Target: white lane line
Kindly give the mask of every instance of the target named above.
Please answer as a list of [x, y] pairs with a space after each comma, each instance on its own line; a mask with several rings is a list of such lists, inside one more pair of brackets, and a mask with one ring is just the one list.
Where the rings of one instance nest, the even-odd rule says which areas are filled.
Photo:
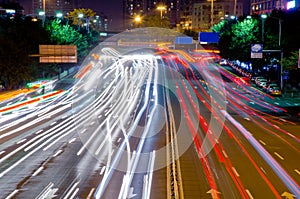
[[50, 124], [50, 126], [52, 126], [56, 124], [58, 122], [56, 121]]
[[92, 188], [89, 193], [86, 199], [91, 199], [92, 195], [95, 190], [95, 188]]
[[0, 152], [0, 155], [6, 152], [4, 150]]
[[76, 138], [73, 138], [68, 142], [71, 143], [75, 142]]
[[262, 168], [264, 167], [260, 167], [260, 168], [266, 175], [266, 171]]
[[105, 173], [106, 166], [103, 166], [100, 172], [100, 175], [103, 175], [104, 171]]
[[223, 149], [222, 152], [225, 158], [228, 158], [228, 155], [227, 154]]
[[75, 197], [79, 190], [79, 188], [76, 188], [76, 189], [73, 194], [69, 199], [73, 199]]
[[[74, 184], [69, 191], [65, 196], [64, 199], [70, 199], [71, 197], [70, 196], [72, 192], [73, 192], [73, 196], [72, 194], [73, 198], [74, 196], [73, 197], [74, 193], [76, 194], [78, 192], [79, 188], [76, 189], [75, 192], [72, 191], [74, 191], [74, 190], [79, 183], [79, 181], [75, 183]], [[76, 191], [77, 189], [77, 192]]]
[[52, 156], [55, 157], [59, 155], [59, 154], [63, 152], [63, 150], [59, 150]]
[[245, 190], [248, 195], [250, 199], [254, 199], [254, 198], [248, 189]]
[[294, 169], [295, 172], [299, 175], [300, 175], [300, 171], [298, 169]]
[[260, 140], [259, 141], [260, 143], [266, 146], [266, 143], [264, 141]]
[[282, 160], [284, 160], [284, 159], [281, 155], [276, 152], [273, 153]]
[[44, 130], [42, 129], [36, 132], [35, 133], [36, 135], [42, 132]]
[[39, 174], [44, 168], [43, 166], [39, 167], [32, 175], [33, 177]]
[[15, 190], [4, 199], [9, 199], [13, 198], [14, 195], [20, 191], [16, 189], [17, 190]]
[[239, 175], [235, 168], [233, 166], [232, 169], [236, 176], [239, 177]]
[[19, 144], [26, 141], [28, 139], [25, 138], [21, 140], [16, 143], [17, 144]]

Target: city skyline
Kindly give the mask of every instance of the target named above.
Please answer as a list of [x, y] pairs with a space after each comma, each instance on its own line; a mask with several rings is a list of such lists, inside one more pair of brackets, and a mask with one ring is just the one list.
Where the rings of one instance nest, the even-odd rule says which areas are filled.
[[[82, 7], [85, 8], [89, 8], [96, 12], [99, 16], [102, 12], [105, 16], [107, 16], [110, 21], [110, 26], [112, 30], [118, 30], [122, 29], [123, 23], [123, 15], [122, 4], [122, 0], [118, 0], [102, 1], [96, 2], [91, 0], [87, 0], [82, 2]], [[25, 14], [33, 14], [34, 12], [32, 9], [32, 4], [33, 0], [19, 0], [20, 4], [24, 9], [25, 10]]]

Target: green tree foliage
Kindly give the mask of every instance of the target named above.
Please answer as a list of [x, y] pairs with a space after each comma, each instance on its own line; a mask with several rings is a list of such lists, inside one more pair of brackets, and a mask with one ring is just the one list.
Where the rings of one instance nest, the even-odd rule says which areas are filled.
[[154, 14], [152, 15], [144, 16], [142, 20], [138, 25], [140, 27], [157, 27], [166, 28], [170, 28], [170, 22], [168, 18], [166, 17], [161, 18], [159, 15], [154, 15]]
[[298, 63], [299, 55], [299, 51], [293, 51], [290, 56], [283, 58], [282, 63], [284, 71], [285, 70], [293, 72], [291, 71], [297, 71], [298, 69]]
[[249, 60], [250, 56], [250, 50], [251, 44], [258, 43], [260, 39], [256, 36], [260, 34], [259, 33], [258, 21], [254, 19], [244, 19], [243, 21], [239, 21], [235, 24], [232, 25], [232, 31], [233, 35], [231, 45], [229, 46], [230, 50], [234, 51], [236, 56], [235, 58], [242, 60]]
[[62, 24], [61, 20], [57, 19], [56, 20], [52, 20], [47, 26], [46, 24], [46, 30], [49, 32], [50, 36], [51, 42], [60, 45], [75, 45], [77, 46], [78, 56], [79, 59], [83, 59], [88, 53], [88, 44], [87, 37], [83, 35], [68, 24]]

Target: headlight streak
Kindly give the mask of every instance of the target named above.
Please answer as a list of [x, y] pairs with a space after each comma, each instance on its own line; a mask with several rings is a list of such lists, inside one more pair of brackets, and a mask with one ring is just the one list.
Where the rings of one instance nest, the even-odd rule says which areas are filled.
[[[107, 185], [111, 178], [113, 172], [116, 167], [117, 169], [117, 164], [119, 164], [120, 159], [125, 147], [126, 143], [124, 139], [118, 148], [118, 149], [114, 159], [110, 167], [106, 169], [104, 174], [103, 179], [98, 186], [94, 194], [94, 195], [96, 199], [101, 198]], [[140, 109], [132, 125], [127, 134], [127, 139], [129, 139], [133, 134], [138, 125], [138, 123], [140, 120], [142, 116], [148, 105], [148, 103], [150, 88], [152, 76], [152, 71], [149, 72], [149, 77], [147, 78], [146, 87], [144, 93], [145, 93], [143, 106]], [[131, 157], [134, 158], [134, 157], [135, 156]]]
[[[149, 119], [147, 122], [146, 128], [145, 128], [143, 133], [141, 137], [141, 140], [138, 145], [136, 152], [137, 155], [132, 160], [128, 167], [127, 171], [124, 177], [125, 183], [122, 184], [121, 190], [123, 190], [123, 192], [120, 192], [118, 199], [125, 199], [127, 198], [131, 183], [134, 175], [133, 174], [135, 173], [137, 165], [138, 164], [140, 155], [142, 151], [143, 146], [150, 128], [150, 126], [152, 123], [153, 116], [156, 110], [157, 106], [157, 102], [158, 100], [157, 95], [155, 95], [155, 105], [154, 105], [152, 110], [151, 110]], [[156, 89], [157, 84], [158, 72], [157, 68], [157, 64], [153, 64], [154, 71], [154, 87], [152, 95], [157, 92], [157, 87]], [[130, 151], [127, 151], [127, 153], [130, 153]], [[152, 73], [153, 71], [151, 71], [151, 75]], [[151, 78], [150, 76], [149, 80]], [[127, 156], [130, 157], [130, 155]]]
[[[120, 103], [121, 108], [115, 106], [105, 113], [109, 113], [113, 110], [120, 111], [124, 113], [122, 114], [120, 114], [120, 116], [124, 115], [125, 113], [129, 111], [131, 112], [130, 108], [131, 110], [133, 107], [134, 103], [130, 106], [129, 106], [130, 110], [126, 109], [126, 101], [120, 101], [122, 99], [120, 98], [121, 99], [117, 101], [122, 102], [124, 103]], [[103, 126], [104, 122], [103, 123], [99, 125], [99, 127], [90, 137], [84, 144], [84, 145], [78, 153], [79, 154], [85, 149], [92, 140], [97, 134], [97, 133], [100, 129]], [[101, 105], [101, 101], [103, 100], [97, 100], [95, 101], [100, 101], [100, 103], [99, 105], [95, 104], [96, 112], [97, 115], [102, 112], [103, 112], [104, 108], [109, 104], [111, 100], [107, 100], [107, 102], [106, 103]], [[109, 98], [111, 99], [116, 99], [115, 94], [116, 96], [118, 92], [114, 91], [116, 92], [111, 92], [112, 94], [113, 95]], [[96, 150], [96, 151], [98, 155], [99, 148], [102, 148], [103, 144]], [[133, 97], [135, 99], [139, 96], [137, 95], [133, 95], [135, 96], [130, 96]], [[138, 79], [138, 78], [136, 79], [140, 81], [144, 79], [142, 78]], [[125, 92], [119, 97], [124, 96], [125, 98], [124, 94], [127, 92]], [[118, 115], [118, 114], [113, 113], [115, 114], [109, 114], [112, 115]], [[138, 92], [134, 92], [137, 94], [138, 94]], [[91, 112], [87, 112], [88, 114]], [[131, 99], [129, 98], [128, 98], [129, 100]], [[102, 95], [104, 96], [103, 93]], [[135, 101], [137, 100], [132, 100]], [[133, 83], [132, 85], [134, 85]], [[105, 101], [104, 99], [103, 101]], [[115, 88], [116, 90], [116, 87]], [[118, 108], [120, 109], [117, 109]]]

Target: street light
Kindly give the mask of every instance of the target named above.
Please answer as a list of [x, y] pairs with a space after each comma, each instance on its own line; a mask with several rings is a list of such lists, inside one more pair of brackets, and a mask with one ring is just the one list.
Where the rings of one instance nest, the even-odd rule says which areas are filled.
[[63, 16], [64, 15], [60, 12], [56, 13], [56, 15], [57, 18], [62, 18]]
[[45, 12], [44, 11], [40, 11], [38, 14], [42, 19], [42, 27], [44, 27], [45, 19]]
[[267, 17], [267, 15], [266, 14], [262, 14], [261, 16], [262, 22], [262, 43], [264, 43], [264, 22]]
[[165, 9], [166, 11], [166, 7], [162, 5], [160, 6], [158, 6], [157, 9], [158, 10], [160, 11], [160, 16], [162, 20], [162, 14]]
[[78, 30], [80, 30], [80, 19], [82, 19], [84, 15], [81, 13], [79, 13], [78, 16]]

